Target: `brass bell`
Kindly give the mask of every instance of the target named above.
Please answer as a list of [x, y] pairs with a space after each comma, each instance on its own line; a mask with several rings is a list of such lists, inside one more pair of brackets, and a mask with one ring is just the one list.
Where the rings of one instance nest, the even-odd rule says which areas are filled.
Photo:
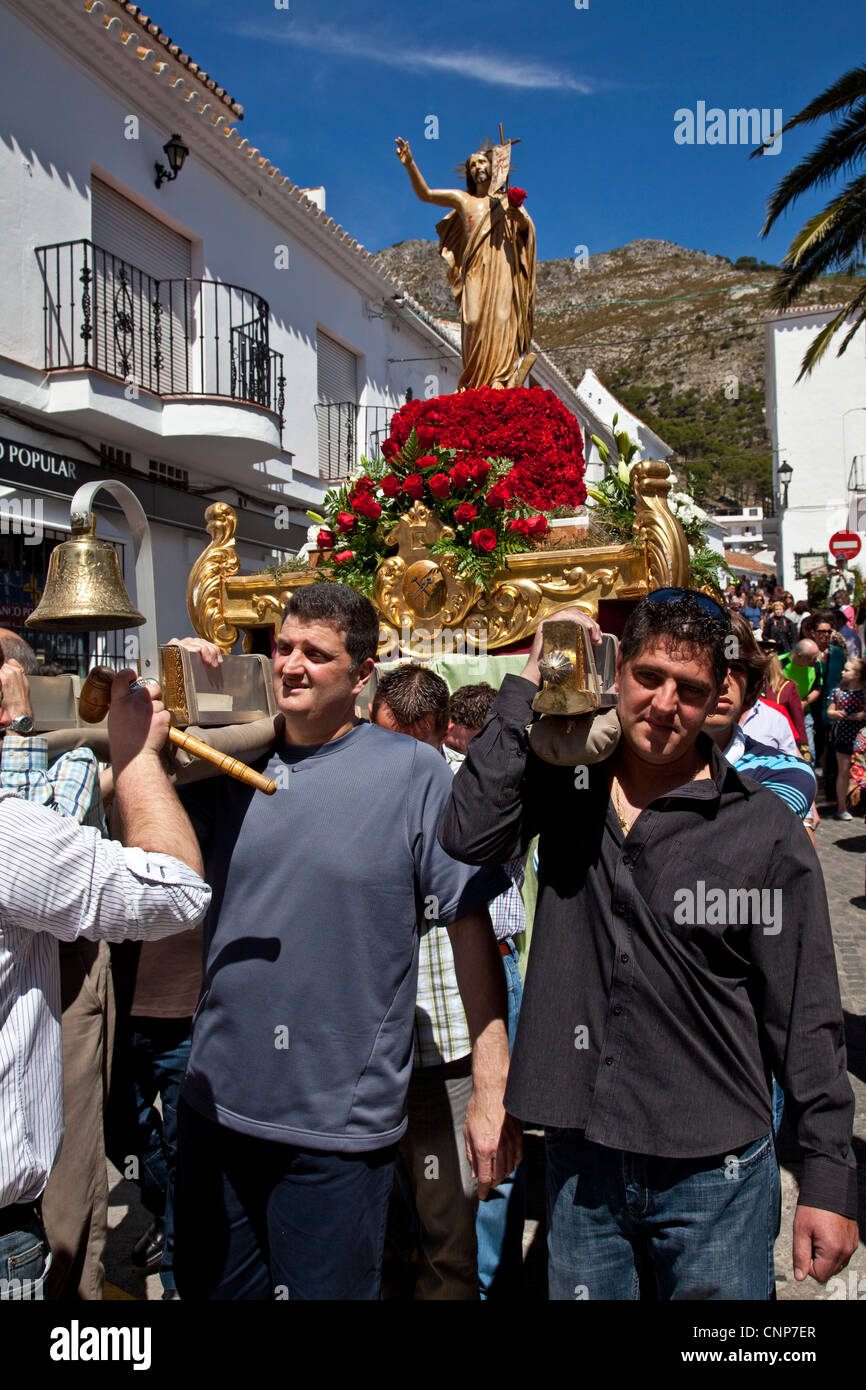
[[91, 516], [87, 522], [73, 518], [71, 539], [55, 547], [50, 557], [45, 589], [40, 603], [24, 623], [30, 629], [74, 632], [130, 628], [145, 624], [146, 618], [133, 607], [123, 581], [117, 550], [112, 544], [95, 536], [95, 522]]

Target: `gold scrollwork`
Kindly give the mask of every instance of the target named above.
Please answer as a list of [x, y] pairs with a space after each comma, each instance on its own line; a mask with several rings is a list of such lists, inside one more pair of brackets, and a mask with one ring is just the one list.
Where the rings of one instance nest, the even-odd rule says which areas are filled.
[[681, 524], [669, 509], [667, 500], [671, 487], [671, 475], [667, 464], [661, 461], [645, 460], [635, 465], [633, 472], [633, 482], [637, 503], [634, 532], [646, 541], [650, 589], [669, 585], [688, 586], [690, 563], [688, 546]]
[[238, 629], [226, 620], [224, 614], [224, 582], [238, 573], [240, 562], [235, 550], [235, 538], [237, 519], [235, 511], [226, 503], [216, 502], [209, 505], [205, 513], [206, 528], [212, 539], [206, 549], [194, 564], [187, 585], [187, 607], [193, 627], [199, 636], [213, 642], [225, 652], [229, 652], [238, 638]]

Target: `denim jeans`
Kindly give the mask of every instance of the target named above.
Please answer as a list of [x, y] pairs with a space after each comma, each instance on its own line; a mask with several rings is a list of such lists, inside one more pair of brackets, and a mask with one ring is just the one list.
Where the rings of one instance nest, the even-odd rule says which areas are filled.
[[580, 1130], [546, 1130], [548, 1202], [549, 1295], [552, 1300], [629, 1300], [644, 1297], [668, 1300], [767, 1300], [775, 1297], [773, 1252], [780, 1219], [780, 1177], [771, 1134], [729, 1154], [697, 1159], [667, 1159], [608, 1149], [586, 1140]]
[[43, 1225], [35, 1207], [30, 1215], [23, 1212], [18, 1228], [0, 1236], [0, 1301], [42, 1300], [44, 1281], [51, 1263], [51, 1259]]
[[[180, 1087], [189, 1056], [191, 1019], [166, 1019], [131, 1016], [118, 1034], [106, 1123], [108, 1155], [123, 1174], [131, 1157], [137, 1157], [142, 1204], [155, 1217], [164, 1219], [164, 1246], [160, 1275], [164, 1290], [174, 1290], [173, 1256], [174, 1248], [174, 1192], [177, 1157], [177, 1110]], [[158, 1094], [161, 1100], [161, 1116], [153, 1105]]]
[[183, 1300], [378, 1300], [388, 1201], [393, 1182], [396, 1145], [360, 1154], [314, 1151], [245, 1135], [203, 1117], [182, 1099], [179, 1108], [179, 1153], [175, 1214], [177, 1287]]
[[[480, 1298], [517, 1297], [522, 1275], [522, 1241], [526, 1207], [526, 1181], [524, 1168], [522, 1164], [492, 1190], [485, 1201], [479, 1202], [476, 1223]], [[513, 1047], [522, 996], [522, 983], [519, 970], [517, 949], [509, 939], [509, 954], [503, 958], [508, 994], [508, 1022], [509, 1050]]]

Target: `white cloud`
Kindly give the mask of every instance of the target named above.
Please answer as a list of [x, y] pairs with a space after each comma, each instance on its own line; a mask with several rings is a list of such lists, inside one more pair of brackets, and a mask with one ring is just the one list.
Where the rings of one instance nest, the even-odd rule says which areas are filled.
[[462, 53], [451, 50], [443, 51], [397, 48], [390, 44], [374, 44], [356, 34], [338, 31], [325, 27], [313, 30], [296, 28], [281, 33], [257, 24], [233, 25], [233, 32], [243, 37], [259, 38], [342, 57], [350, 57], [408, 71], [438, 71], [492, 85], [530, 89], [565, 90], [587, 95], [598, 89], [596, 84], [544, 63], [515, 58], [502, 54]]

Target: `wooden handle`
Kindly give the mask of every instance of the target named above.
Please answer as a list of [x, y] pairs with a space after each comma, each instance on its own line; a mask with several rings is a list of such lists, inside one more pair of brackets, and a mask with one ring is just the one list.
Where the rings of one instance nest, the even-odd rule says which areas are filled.
[[191, 755], [210, 762], [226, 774], [268, 795], [275, 794], [278, 785], [273, 779], [267, 778], [239, 760], [218, 751], [197, 738], [171, 726], [168, 739], [176, 746], [183, 749]]
[[[222, 772], [268, 795], [274, 794], [278, 788], [275, 781], [262, 775], [239, 760], [221, 752], [193, 736], [171, 727], [169, 731], [169, 740], [176, 746], [182, 748], [191, 755], [215, 765]], [[108, 668], [97, 666], [88, 675], [79, 698], [79, 715], [87, 722], [93, 723], [100, 722], [108, 711], [110, 700], [110, 689], [116, 673]]]

